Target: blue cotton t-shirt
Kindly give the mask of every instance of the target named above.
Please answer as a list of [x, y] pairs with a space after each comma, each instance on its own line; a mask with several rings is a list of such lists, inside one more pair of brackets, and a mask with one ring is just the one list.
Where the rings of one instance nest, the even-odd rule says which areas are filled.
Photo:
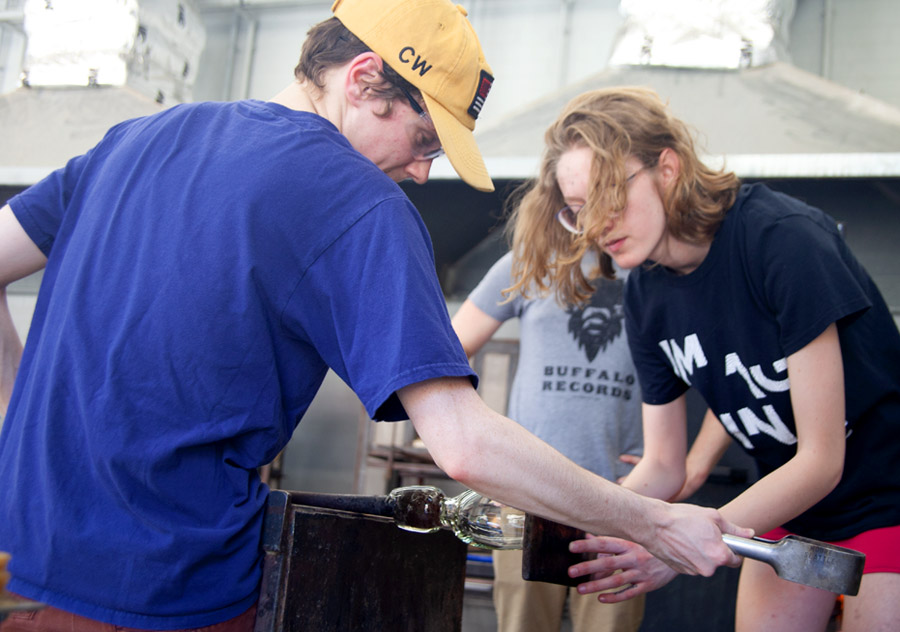
[[0, 437], [0, 548], [12, 553], [10, 590], [54, 606], [121, 626], [154, 629], [190, 628], [213, 624], [240, 614], [256, 600], [261, 568], [260, 529], [267, 490], [255, 473], [285, 446], [330, 366], [357, 394], [371, 417], [396, 420], [406, 417], [394, 393], [403, 386], [434, 377], [473, 375], [452, 328], [435, 272], [431, 244], [423, 222], [403, 192], [323, 118], [266, 102], [186, 104], [114, 127], [96, 147], [9, 202], [17, 219], [49, 259], [10, 406]]

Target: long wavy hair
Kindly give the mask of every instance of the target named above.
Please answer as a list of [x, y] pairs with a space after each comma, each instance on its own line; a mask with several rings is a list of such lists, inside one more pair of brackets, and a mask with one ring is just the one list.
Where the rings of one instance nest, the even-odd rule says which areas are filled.
[[[569, 102], [545, 134], [545, 145], [538, 177], [520, 186], [507, 201], [509, 217], [507, 229], [514, 253], [513, 284], [505, 293], [527, 295], [532, 289], [543, 295], [553, 290], [561, 304], [581, 303], [591, 295], [592, 288], [580, 262], [590, 250], [597, 254], [599, 265], [592, 275], [615, 278], [611, 259], [599, 247], [605, 229], [626, 206], [626, 159], [633, 156], [645, 167], [655, 167], [662, 151], [668, 147], [679, 157], [680, 170], [673, 184], [660, 192], [667, 217], [667, 231], [676, 238], [691, 243], [710, 242], [727, 211], [733, 204], [741, 182], [734, 173], [708, 168], [697, 156], [691, 132], [685, 124], [673, 116], [657, 94], [650, 89], [635, 87], [616, 87], [585, 92]], [[577, 236], [565, 230], [556, 219], [556, 214], [565, 204], [556, 176], [559, 159], [568, 149], [587, 146], [593, 153], [587, 198], [577, 217], [584, 232]]]

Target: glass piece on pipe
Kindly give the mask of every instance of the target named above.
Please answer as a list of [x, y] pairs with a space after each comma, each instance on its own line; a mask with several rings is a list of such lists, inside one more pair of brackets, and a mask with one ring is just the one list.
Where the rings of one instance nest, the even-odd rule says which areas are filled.
[[408, 486], [392, 490], [388, 497], [394, 508], [394, 520], [401, 529], [418, 532], [431, 532], [443, 527], [451, 529], [460, 540], [478, 547], [490, 549], [522, 549], [525, 518], [525, 512], [499, 503], [470, 490], [448, 499], [440, 489], [430, 486]]

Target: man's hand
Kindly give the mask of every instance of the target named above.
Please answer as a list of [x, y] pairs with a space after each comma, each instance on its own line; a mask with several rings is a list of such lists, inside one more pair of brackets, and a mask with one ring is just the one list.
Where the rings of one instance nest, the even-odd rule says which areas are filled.
[[753, 537], [754, 533], [752, 529], [739, 527], [726, 519], [715, 509], [686, 504], [673, 504], [663, 503], [667, 515], [664, 521], [658, 524], [654, 534], [650, 537], [634, 538], [642, 542], [649, 552], [678, 572], [693, 575], [711, 576], [719, 566], [738, 567], [743, 559], [731, 551], [722, 538], [723, 533], [748, 538]]
[[601, 593], [597, 599], [604, 603], [618, 603], [662, 587], [678, 575], [674, 570], [654, 557], [641, 545], [623, 539], [611, 537], [597, 537], [588, 535], [587, 539], [571, 542], [569, 548], [574, 553], [598, 553], [597, 559], [579, 563], [570, 567], [568, 571], [570, 577], [589, 576], [589, 581], [579, 584], [577, 589], [580, 594]]

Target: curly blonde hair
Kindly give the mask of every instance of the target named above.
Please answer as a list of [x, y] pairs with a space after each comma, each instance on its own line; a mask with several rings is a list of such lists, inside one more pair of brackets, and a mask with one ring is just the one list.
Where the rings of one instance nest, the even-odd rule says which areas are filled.
[[[586, 92], [571, 100], [545, 134], [545, 146], [538, 176], [520, 187], [509, 200], [510, 218], [507, 229], [514, 253], [513, 284], [505, 293], [527, 295], [532, 290], [545, 295], [553, 288], [562, 305], [583, 302], [593, 293], [588, 277], [615, 278], [611, 260], [599, 247], [604, 229], [626, 205], [626, 158], [633, 157], [649, 168], [655, 166], [662, 151], [668, 148], [676, 154], [680, 162], [680, 170], [674, 183], [661, 194], [667, 218], [667, 230], [674, 237], [692, 243], [710, 242], [727, 211], [733, 204], [741, 182], [734, 173], [711, 169], [702, 163], [696, 153], [691, 133], [684, 123], [671, 115], [666, 105], [653, 90], [637, 87], [614, 87]], [[578, 217], [584, 232], [576, 236], [566, 231], [556, 219], [556, 212], [566, 204], [556, 179], [557, 166], [561, 156], [574, 147], [588, 147], [593, 153], [590, 177], [591, 186]], [[599, 265], [591, 277], [583, 272], [581, 261], [591, 250], [599, 256]]]

